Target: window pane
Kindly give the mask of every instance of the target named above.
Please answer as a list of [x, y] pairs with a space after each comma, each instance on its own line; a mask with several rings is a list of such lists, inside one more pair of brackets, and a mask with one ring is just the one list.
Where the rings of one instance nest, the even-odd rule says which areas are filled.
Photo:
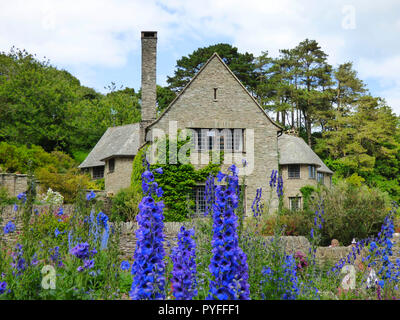
[[313, 165], [309, 165], [309, 178], [314, 179], [315, 179], [315, 166]]
[[193, 211], [194, 209], [195, 214], [204, 214], [206, 202], [204, 198], [205, 196], [205, 186], [197, 186], [193, 188], [190, 195], [191, 200], [194, 202], [194, 206]]
[[288, 165], [288, 177], [291, 178], [300, 178], [300, 165]]
[[320, 172], [318, 172], [317, 175], [317, 181], [320, 183], [324, 183], [324, 174]]
[[98, 167], [93, 167], [93, 178], [95, 179], [99, 179], [104, 177], [104, 166], [96, 166]]
[[234, 150], [239, 152], [243, 151], [243, 129], [234, 129]]

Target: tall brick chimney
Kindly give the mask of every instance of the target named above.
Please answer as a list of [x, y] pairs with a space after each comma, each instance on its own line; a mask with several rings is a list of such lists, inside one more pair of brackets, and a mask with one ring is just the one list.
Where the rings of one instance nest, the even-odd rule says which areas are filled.
[[142, 66], [141, 73], [141, 99], [142, 103], [141, 106], [142, 110], [141, 113], [143, 122], [149, 123], [156, 119], [156, 58], [157, 36], [157, 31], [141, 31], [142, 60], [141, 64]]

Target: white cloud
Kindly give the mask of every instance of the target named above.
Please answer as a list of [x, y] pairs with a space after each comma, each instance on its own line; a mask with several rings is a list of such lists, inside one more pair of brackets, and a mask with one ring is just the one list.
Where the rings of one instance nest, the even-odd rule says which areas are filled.
[[[389, 101], [398, 101], [396, 97], [399, 69], [400, 40], [398, 41], [400, 3], [396, 0], [382, 0], [378, 2], [368, 2], [360, 0], [342, 0], [329, 2], [314, 0], [293, 1], [289, 0], [205, 0], [201, 1], [179, 0], [78, 0], [61, 0], [15, 1], [0, 0], [0, 50], [7, 51], [14, 45], [50, 59], [52, 63], [75, 70], [84, 78], [93, 79], [96, 68], [121, 68], [127, 65], [130, 54], [140, 52], [140, 30], [157, 30], [159, 51], [176, 58], [188, 54], [177, 50], [189, 42], [192, 47], [199, 43], [210, 45], [216, 38], [238, 47], [241, 52], [250, 52], [257, 55], [266, 50], [273, 56], [277, 56], [279, 49], [292, 48], [306, 38], [315, 39], [329, 56], [328, 61], [334, 65], [352, 60], [362, 78], [380, 81], [380, 92], [390, 95], [384, 97]], [[344, 19], [349, 19], [348, 13], [354, 13], [354, 28], [344, 28]], [[384, 86], [385, 81], [389, 81], [388, 87]]]

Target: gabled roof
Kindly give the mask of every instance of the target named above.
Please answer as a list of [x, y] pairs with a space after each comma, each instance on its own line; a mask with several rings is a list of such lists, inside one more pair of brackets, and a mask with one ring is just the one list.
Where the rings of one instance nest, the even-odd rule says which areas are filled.
[[108, 158], [115, 157], [133, 156], [137, 154], [140, 139], [139, 135], [140, 131], [139, 123], [136, 123], [127, 125], [114, 127], [109, 127], [95, 146], [83, 162], [79, 166], [79, 168], [85, 168], [105, 165], [104, 160]]
[[165, 113], [167, 113], [179, 98], [184, 94], [187, 89], [198, 76], [207, 66], [213, 59], [217, 59], [228, 71], [250, 97], [270, 122], [274, 125], [280, 130], [284, 129], [280, 125], [274, 122], [268, 115], [258, 102], [250, 93], [236, 76], [216, 52], [215, 51], [211, 57], [208, 60], [200, 69], [188, 83], [178, 94], [175, 98], [169, 105], [161, 114], [158, 118], [147, 126], [148, 129], [155, 124], [163, 117]]
[[278, 139], [279, 161], [279, 165], [298, 164], [312, 164], [318, 166], [317, 171], [322, 172], [333, 174], [333, 172], [329, 169], [312, 149], [308, 145], [303, 139], [292, 135], [282, 134]]

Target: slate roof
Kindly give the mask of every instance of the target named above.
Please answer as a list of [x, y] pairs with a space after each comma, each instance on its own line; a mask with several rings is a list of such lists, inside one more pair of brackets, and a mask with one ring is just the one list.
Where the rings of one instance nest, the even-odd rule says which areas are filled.
[[85, 168], [105, 165], [104, 160], [108, 158], [115, 157], [133, 156], [137, 154], [139, 145], [140, 137], [139, 138], [140, 130], [139, 123], [138, 123], [114, 127], [109, 127], [95, 146], [83, 162], [79, 166], [79, 168]]
[[333, 174], [333, 173], [323, 162], [308, 145], [303, 139], [292, 135], [282, 134], [278, 139], [279, 158], [279, 162], [281, 165], [296, 164], [313, 164], [318, 166], [317, 171], [322, 172]]

